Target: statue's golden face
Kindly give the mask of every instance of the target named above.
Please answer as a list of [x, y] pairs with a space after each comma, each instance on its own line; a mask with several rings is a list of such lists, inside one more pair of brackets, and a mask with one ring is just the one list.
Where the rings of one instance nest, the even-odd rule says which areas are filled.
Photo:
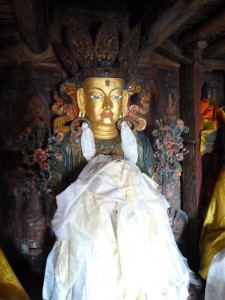
[[125, 110], [127, 103], [127, 91], [124, 90], [124, 80], [121, 78], [112, 78], [90, 77], [85, 79], [83, 85], [83, 89], [78, 90], [78, 104], [81, 111], [82, 109], [92, 123], [102, 125], [107, 124], [111, 124], [116, 123], [119, 118], [120, 114]]

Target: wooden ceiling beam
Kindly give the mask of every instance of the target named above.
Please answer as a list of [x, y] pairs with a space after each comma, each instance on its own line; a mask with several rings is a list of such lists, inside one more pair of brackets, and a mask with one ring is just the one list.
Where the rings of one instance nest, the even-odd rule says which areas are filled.
[[221, 57], [221, 56], [225, 57], [225, 36], [222, 37], [214, 42], [215, 43], [210, 44], [207, 48], [203, 50], [202, 55], [203, 59], [209, 58], [216, 59]]
[[181, 51], [173, 42], [168, 39], [159, 47], [155, 49], [156, 52], [171, 59], [173, 61], [180, 63], [190, 64], [194, 61], [193, 60], [183, 55]]
[[179, 40], [179, 46], [182, 47], [199, 40], [203, 40], [208, 41], [211, 37], [218, 36], [220, 33], [225, 31], [225, 10], [220, 10], [210, 18], [205, 21], [199, 25], [197, 26], [196, 26], [182, 37]]
[[217, 3], [221, 0], [193, 0], [189, 1], [181, 0], [177, 0], [170, 8], [163, 12], [151, 26], [148, 33], [148, 37], [143, 50], [144, 55], [146, 55], [146, 52], [150, 52], [158, 47], [170, 36], [174, 33], [190, 18], [199, 10], [205, 5], [215, 3]]
[[16, 0], [12, 0], [14, 11], [16, 18], [19, 31], [22, 39], [31, 51], [36, 54], [40, 53], [46, 50], [48, 46], [49, 38], [48, 34], [49, 30], [49, 17], [52, 12], [48, 10], [52, 1], [36, 0], [22, 0], [18, 1]]

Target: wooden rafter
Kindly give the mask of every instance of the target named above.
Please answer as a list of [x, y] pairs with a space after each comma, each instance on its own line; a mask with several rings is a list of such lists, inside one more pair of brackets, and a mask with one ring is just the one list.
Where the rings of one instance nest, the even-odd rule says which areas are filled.
[[13, 0], [13, 5], [19, 31], [22, 39], [33, 53], [40, 53], [46, 50], [48, 46], [48, 30], [49, 32], [48, 25], [49, 20], [48, 18], [50, 13], [48, 10], [48, 6], [51, 1], [26, 0], [22, 0], [18, 1], [17, 0]]
[[181, 63], [189, 64], [193, 62], [193, 60], [183, 55], [181, 49], [177, 47], [178, 46], [168, 39], [164, 42], [163, 42], [161, 46], [156, 49], [155, 51], [167, 57], [176, 62]]
[[148, 35], [148, 39], [145, 45], [145, 49], [143, 49], [143, 55], [146, 55], [146, 52], [150, 52], [158, 47], [169, 37], [174, 33], [189, 19], [195, 15], [197, 11], [199, 11], [203, 6], [212, 4], [216, 4], [222, 1], [220, 0], [191, 0], [193, 1], [178, 0], [175, 4], [161, 14], [157, 20], [151, 25]]
[[197, 26], [191, 30], [182, 37], [179, 42], [179, 46], [182, 47], [196, 41], [201, 40], [208, 40], [214, 36], [214, 37], [219, 35], [220, 33], [225, 31], [225, 10], [220, 10], [212, 17], [208, 19], [201, 24]]

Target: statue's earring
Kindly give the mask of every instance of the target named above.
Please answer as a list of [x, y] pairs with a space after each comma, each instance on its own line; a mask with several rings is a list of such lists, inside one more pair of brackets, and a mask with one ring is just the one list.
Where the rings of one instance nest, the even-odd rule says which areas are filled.
[[121, 125], [124, 120], [131, 129], [134, 134], [136, 134], [137, 128], [137, 122], [129, 117], [124, 117], [120, 119], [119, 119], [117, 123], [117, 127], [121, 132]]
[[122, 111], [119, 117], [119, 119], [126, 117], [125, 116], [125, 111]]
[[80, 118], [84, 118], [85, 116], [85, 112], [82, 110], [80, 110], [78, 116]]
[[122, 110], [120, 115], [119, 118], [123, 118], [126, 117], [127, 108], [128, 100], [128, 94], [127, 90], [125, 90], [123, 91], [122, 104]]
[[126, 115], [126, 106], [125, 108], [123, 103], [121, 112], [119, 118], [119, 119], [124, 118]]

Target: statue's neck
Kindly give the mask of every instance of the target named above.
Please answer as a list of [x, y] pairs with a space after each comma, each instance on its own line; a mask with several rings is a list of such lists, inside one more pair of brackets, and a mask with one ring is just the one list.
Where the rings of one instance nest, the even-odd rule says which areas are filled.
[[100, 154], [112, 155], [123, 156], [123, 153], [121, 145], [121, 141], [119, 135], [115, 138], [111, 139], [96, 139], [95, 137], [96, 154]]
[[116, 138], [118, 135], [118, 131], [115, 125], [116, 124], [111, 124], [101, 125], [92, 123], [92, 129], [94, 137], [94, 138], [104, 140], [108, 140]]

